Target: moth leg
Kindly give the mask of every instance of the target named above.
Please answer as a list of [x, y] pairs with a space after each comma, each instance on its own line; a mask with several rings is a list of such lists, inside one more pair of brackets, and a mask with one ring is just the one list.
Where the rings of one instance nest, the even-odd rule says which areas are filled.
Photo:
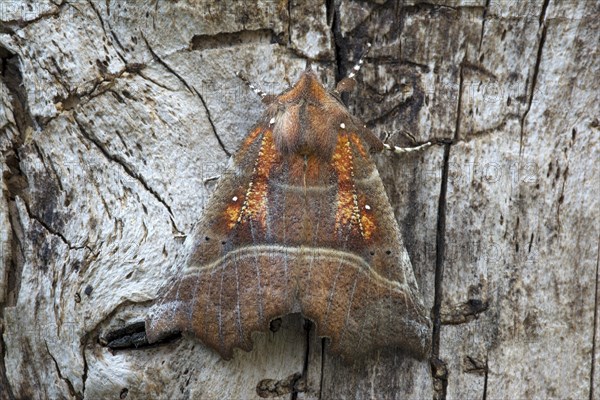
[[250, 82], [241, 72], [236, 72], [236, 76], [240, 79], [252, 90], [259, 96], [264, 104], [268, 104], [272, 103], [275, 99], [276, 96], [270, 95], [265, 92]]
[[364, 59], [368, 54], [371, 47], [371, 43], [367, 43], [367, 48], [365, 52], [361, 56], [357, 64], [353, 67], [351, 71], [346, 78], [342, 79], [336, 86], [335, 93], [340, 94], [347, 93], [353, 90], [356, 84], [355, 76], [359, 71], [364, 63]]

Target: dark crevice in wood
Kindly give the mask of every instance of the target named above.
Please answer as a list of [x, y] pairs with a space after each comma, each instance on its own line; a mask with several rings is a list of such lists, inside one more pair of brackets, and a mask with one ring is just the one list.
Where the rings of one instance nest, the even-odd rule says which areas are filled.
[[142, 332], [137, 332], [125, 335], [125, 336], [117, 338], [105, 344], [102, 342], [99, 344], [114, 351], [123, 350], [135, 350], [159, 347], [160, 346], [169, 344], [177, 341], [182, 338], [182, 334], [179, 332], [173, 332], [161, 338], [155, 342], [149, 343], [146, 336], [145, 330]]
[[145, 333], [145, 321], [136, 321], [122, 328], [116, 329], [112, 331], [107, 332], [106, 335], [99, 337], [101, 344], [111, 347], [111, 343], [116, 342], [120, 342], [121, 338], [129, 336], [134, 336], [139, 333]]
[[211, 115], [210, 111], [206, 102], [199, 92], [194, 88], [193, 89], [193, 90], [196, 94], [200, 100], [206, 112], [207, 116], [207, 118], [212, 128], [214, 135], [218, 142], [220, 146], [227, 156], [229, 158], [232, 154], [226, 148], [222, 140], [219, 135], [218, 136], [217, 130]]
[[486, 3], [483, 10], [482, 19], [481, 33], [480, 40], [478, 48], [478, 51], [481, 52], [481, 48], [485, 30], [485, 26], [488, 8], [489, 10], [490, 0], [486, 0]]
[[81, 356], [83, 361], [83, 365], [82, 382], [82, 397], [85, 398], [86, 383], [87, 381], [88, 373], [89, 369], [85, 352], [84, 338], [82, 338], [81, 343]]
[[[97, 16], [99, 20], [104, 33], [104, 37], [109, 38], [106, 30], [105, 24], [100, 12], [97, 8], [92, 0], [87, 0], [90, 6]], [[109, 23], [107, 21], [107, 24], [109, 27], [111, 35], [117, 44], [123, 52], [128, 52], [121, 44]], [[123, 63], [127, 64], [127, 62], [123, 55], [115, 48], [115, 52], [118, 56], [123, 62]], [[107, 4], [107, 13], [109, 9]]]
[[50, 350], [46, 341], [44, 341], [47, 352], [53, 362], [58, 375], [60, 379], [66, 383], [69, 391], [69, 394], [73, 397], [79, 400], [79, 399], [83, 399], [83, 394], [78, 393], [75, 389], [71, 381], [67, 378], [62, 375], [60, 368], [57, 361], [50, 351]]
[[187, 83], [187, 81], [171, 67], [160, 57], [158, 55], [152, 48], [143, 33], [141, 36], [150, 52], [155, 60], [177, 78], [192, 94], [196, 94], [199, 98], [207, 114], [208, 120], [212, 128], [213, 134], [215, 137], [221, 148], [228, 157], [232, 155], [226, 148], [222, 140], [218, 134], [215, 126], [213, 122], [208, 108], [205, 101], [197, 90]]
[[325, 366], [325, 338], [321, 338], [321, 373], [319, 385], [319, 390], [318, 399], [320, 400], [322, 399], [323, 391], [324, 376]]
[[53, 235], [57, 237], [71, 250], [79, 250], [86, 249], [92, 252], [92, 250], [89, 246], [85, 245], [73, 245], [70, 240], [67, 239], [63, 234], [52, 227], [45, 221], [40, 217], [32, 213], [29, 203], [23, 202], [25, 206], [28, 215], [30, 219], [34, 220], [40, 224], [46, 231]]
[[157, 86], [162, 88], [171, 92], [176, 92], [176, 89], [172, 88], [170, 88], [167, 86], [147, 76], [140, 71], [138, 74], [139, 76], [148, 81], [156, 85]]
[[562, 228], [561, 222], [560, 220], [561, 206], [564, 200], [564, 196], [566, 181], [568, 176], [569, 170], [569, 160], [567, 157], [567, 165], [562, 176], [562, 182], [557, 203], [556, 213], [557, 227], [558, 233], [560, 233]]
[[596, 398], [594, 377], [596, 365], [596, 354], [597, 342], [600, 338], [598, 337], [599, 333], [597, 324], [600, 317], [599, 313], [600, 291], [600, 237], [598, 238], [597, 253], [596, 271], [595, 292], [594, 311], [593, 315], [594, 321], [593, 320], [592, 341], [591, 359], [590, 380], [589, 400], [592, 400]]
[[482, 400], [487, 400], [487, 396], [488, 378], [489, 372], [488, 359], [486, 355], [485, 371], [484, 372], [484, 383]]
[[[0, 304], [0, 318], [4, 317], [4, 307], [11, 307], [15, 306], [20, 292], [22, 272], [26, 257], [26, 252], [24, 244], [26, 242], [23, 228], [20, 222], [19, 213], [13, 195], [9, 192], [6, 202], [8, 207], [8, 215], [11, 231], [11, 236], [7, 248], [2, 248], [2, 256], [4, 261], [8, 266], [6, 278], [7, 285]], [[0, 367], [5, 365], [0, 362]]]
[[7, 284], [4, 293], [0, 294], [0, 319], [3, 315], [3, 307], [8, 306], [14, 306], [18, 297], [20, 289], [20, 278], [24, 263], [26, 252], [24, 247], [25, 239], [24, 231], [20, 220], [16, 202], [17, 197], [21, 198], [26, 203], [29, 198], [29, 194], [28, 190], [29, 184], [27, 177], [21, 169], [21, 160], [19, 154], [19, 148], [21, 145], [21, 138], [16, 138], [11, 147], [2, 155], [5, 167], [2, 178], [4, 183], [3, 198], [7, 207], [9, 224], [11, 231], [9, 241], [0, 244], [1, 257], [8, 266], [5, 277]]
[[535, 90], [542, 57], [542, 53], [546, 38], [547, 27], [544, 19], [547, 6], [548, 6], [549, 0], [545, 0], [540, 17], [540, 25], [542, 29], [538, 46], [532, 77], [531, 88], [526, 108], [521, 118], [520, 123], [521, 128], [520, 131], [520, 145], [519, 154], [522, 154], [523, 138], [526, 118], [531, 108], [535, 94]]
[[[26, 257], [24, 233], [20, 221], [18, 210], [15, 201], [18, 196], [25, 201], [29, 198], [28, 189], [29, 183], [27, 177], [21, 169], [19, 150], [26, 136], [32, 129], [35, 124], [29, 109], [18, 56], [6, 47], [0, 46], [0, 79], [5, 85], [11, 100], [10, 109], [14, 117], [15, 125], [8, 124], [0, 131], [0, 135], [6, 135], [8, 130], [14, 129], [18, 136], [13, 136], [12, 146], [1, 155], [5, 166], [2, 178], [4, 185], [2, 193], [7, 209], [10, 228], [9, 241], [0, 243], [0, 257], [5, 266], [5, 277], [6, 286], [0, 296], [0, 320], [5, 321], [4, 309], [15, 305], [20, 293], [22, 272]], [[7, 376], [6, 364], [7, 346], [4, 338], [6, 323], [0, 323], [0, 398], [11, 400], [16, 398]], [[3, 26], [1, 30], [8, 33], [14, 33]]]
[[61, 193], [65, 191], [62, 182], [54, 164], [51, 160], [47, 160], [46, 157], [35, 140], [32, 143], [33, 147], [37, 154], [48, 175], [53, 175], [56, 182]]
[[288, 48], [292, 48], [292, 0], [287, 0], [287, 11], [288, 15], [287, 26], [287, 42]]
[[334, 9], [333, 4], [334, 6], [334, 0], [325, 0], [326, 16], [326, 22], [330, 29], [333, 29], [333, 25]]
[[96, 333], [99, 326], [113, 320], [115, 315], [122, 309], [133, 304], [140, 305], [144, 303], [133, 303], [128, 301], [115, 308], [106, 318], [89, 331], [86, 337], [96, 337], [95, 343], [114, 352], [118, 351], [141, 350], [157, 347], [175, 342], [183, 337], [181, 331], [174, 331], [168, 332], [155, 342], [149, 343], [147, 339], [144, 321], [134, 321], [118, 328], [114, 328], [105, 332]]
[[[446, 223], [447, 192], [449, 169], [450, 144], [446, 144], [444, 148], [440, 193], [438, 201], [438, 209], [436, 233], [436, 256], [434, 290], [434, 303], [432, 311], [433, 322], [431, 363], [434, 385], [434, 400], [445, 400], [446, 396], [448, 380], [447, 369], [444, 361], [440, 357], [440, 351], [441, 329], [442, 323], [441, 308], [443, 293], [443, 284], [444, 266]], [[460, 140], [460, 127], [462, 108], [463, 70], [461, 65], [459, 75], [459, 88], [456, 111], [457, 109], [454, 137], [454, 141]]]
[[493, 79], [497, 81], [498, 79], [495, 74], [494, 74], [481, 65], [472, 63], [466, 60], [461, 63], [461, 67], [464, 69], [468, 69], [473, 71], [478, 72], [487, 77]]
[[460, 130], [461, 126], [462, 112], [462, 99], [464, 76], [464, 70], [461, 62], [461, 65], [459, 71], [459, 86], [458, 91], [457, 108], [455, 128], [454, 137], [454, 141], [457, 141], [461, 139], [460, 134], [461, 134]]
[[487, 371], [487, 359], [484, 361], [479, 358], [467, 355], [463, 359], [463, 372], [478, 375], [485, 375]]
[[[0, 324], [0, 394], [2, 394], [6, 400], [15, 400], [15, 397], [13, 393], [12, 388], [9, 383], [7, 378], [5, 361], [6, 357], [6, 344], [4, 340], [4, 324]], [[0, 304], [0, 311], [3, 311], [3, 306]], [[3, 313], [0, 313], [0, 317], [4, 318], [3, 317]]]
[[331, 30], [334, 46], [335, 76], [336, 83], [338, 82], [345, 76], [346, 70], [343, 61], [346, 57], [347, 52], [344, 51], [343, 38], [341, 31], [341, 27], [339, 13], [339, 4], [336, 4], [336, 0], [326, 0], [326, 14], [331, 16]]
[[[440, 193], [438, 204], [438, 210], [436, 236], [436, 255], [434, 293], [434, 303], [432, 311], [433, 316], [432, 355], [431, 361], [434, 384], [434, 399], [439, 400], [444, 400], [446, 397], [447, 381], [447, 374], [445, 364], [440, 358], [441, 318], [441, 307], [443, 292], [443, 282], [444, 262], [445, 246], [446, 202], [449, 166], [449, 161], [450, 145], [445, 145], [443, 159], [443, 164]], [[460, 106], [457, 111], [460, 113]], [[460, 94], [459, 96], [459, 105], [460, 103]]]
[[[141, 306], [145, 308], [150, 306], [153, 302], [152, 300], [149, 300], [141, 302], [135, 302], [128, 300], [126, 300], [114, 307], [103, 319], [99, 321], [92, 327], [87, 331], [82, 340], [82, 342], [87, 344], [96, 342], [96, 339], [100, 340], [102, 336], [105, 337], [108, 333], [104, 335], [101, 334], [101, 327], [108, 325], [112, 321], [116, 319], [123, 320], [115, 317], [117, 315], [125, 309], [128, 309], [137, 306]], [[139, 321], [129, 322], [129, 325], [136, 325]], [[113, 331], [117, 331], [122, 328], [114, 328]], [[92, 340], [86, 340], [91, 337], [95, 338]]]
[[88, 0], [88, 3], [98, 18], [98, 21], [99, 19], [105, 38], [107, 35], [107, 33], [104, 21], [101, 16], [100, 12], [97, 8], [92, 0]]
[[268, 44], [276, 43], [281, 44], [285, 43], [284, 39], [280, 37], [271, 29], [257, 29], [255, 30], [246, 30], [235, 32], [229, 32], [207, 35], [194, 35], [190, 42], [190, 49], [202, 51], [209, 49], [219, 49], [245, 45]]
[[[301, 378], [304, 382], [304, 391], [306, 390], [306, 386], [308, 382], [308, 372], [310, 356], [311, 346], [310, 348], [311, 338], [311, 332], [313, 331], [314, 325], [310, 320], [304, 318], [304, 326], [303, 326], [305, 333], [305, 350], [303, 368], [302, 372], [301, 377], [298, 378], [298, 382]], [[294, 390], [292, 393], [292, 400], [296, 400], [300, 391]]]
[[22, 139], [29, 128], [33, 128], [35, 124], [33, 117], [30, 112], [22, 73], [20, 69], [19, 57], [8, 49], [0, 45], [1, 79], [8, 89], [12, 101], [11, 105], [17, 127]]
[[[145, 321], [136, 321], [122, 328], [117, 329], [113, 331], [109, 331], [105, 336], [101, 336], [99, 339], [100, 344], [113, 350], [124, 349], [136, 349], [149, 346], [145, 331]], [[182, 335], [180, 333], [172, 335], [177, 338]]]
[[547, 9], [549, 5], [550, 0], [544, 0], [544, 2], [542, 6], [542, 8], [539, 19], [539, 23], [540, 27], [544, 23], [546, 16]]
[[135, 172], [128, 166], [126, 162], [119, 157], [111, 155], [99, 140], [88, 132], [75, 114], [74, 116], [74, 120], [83, 136], [88, 140], [95, 145], [98, 150], [110, 161], [119, 164], [129, 176], [140, 182], [145, 189], [160, 203], [165, 207], [169, 214], [172, 225], [176, 231], [181, 232], [176, 225], [174, 220], [174, 216], [170, 207], [150, 185], [145, 180], [142, 176]]
[[419, 63], [411, 60], [405, 59], [399, 59], [392, 56], [381, 55], [376, 57], [367, 57], [366, 60], [379, 66], [385, 65], [394, 66], [401, 66], [414, 67], [418, 69], [423, 73], [428, 73], [432, 70], [428, 65]]

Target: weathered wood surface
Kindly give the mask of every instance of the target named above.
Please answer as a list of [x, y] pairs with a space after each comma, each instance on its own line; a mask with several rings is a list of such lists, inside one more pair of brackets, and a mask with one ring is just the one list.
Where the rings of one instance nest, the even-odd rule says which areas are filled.
[[[148, 2], [145, 1], [6, 1], [0, 4], [0, 42], [1, 74], [0, 142], [3, 190], [0, 205], [0, 292], [2, 339], [0, 343], [0, 393], [2, 398], [258, 398], [256, 386], [263, 379], [283, 380], [303, 371], [306, 382], [281, 398], [566, 398], [579, 399], [599, 396], [600, 327], [598, 312], [600, 94], [600, 11], [597, 1], [367, 1]], [[378, 156], [377, 161], [399, 220], [423, 295], [439, 324], [433, 337], [436, 368], [395, 353], [376, 354], [364, 363], [347, 366], [328, 356], [313, 331], [306, 332], [300, 317], [287, 317], [278, 333], [257, 337], [255, 349], [226, 362], [191, 338], [144, 350], [110, 351], [97, 340], [105, 332], [143, 318], [146, 306], [163, 283], [176, 272], [177, 256], [187, 251], [183, 238], [197, 220], [223, 166], [261, 112], [261, 103], [232, 74], [240, 69], [269, 92], [279, 92], [296, 79], [309, 58], [329, 85], [344, 73], [368, 40], [375, 44], [349, 106], [391, 142], [406, 145], [405, 130], [421, 141], [430, 137], [453, 138], [453, 144], [409, 156]]]

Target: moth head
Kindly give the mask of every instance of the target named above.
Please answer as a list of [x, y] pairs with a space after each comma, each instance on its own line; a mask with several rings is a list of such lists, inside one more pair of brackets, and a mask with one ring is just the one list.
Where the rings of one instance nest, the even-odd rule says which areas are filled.
[[349, 83], [342, 80], [334, 92], [328, 92], [312, 70], [306, 70], [300, 77], [295, 85], [275, 98], [268, 107], [265, 118], [273, 132], [274, 139], [277, 150], [284, 155], [296, 154], [302, 156], [314, 156], [329, 162], [333, 154], [338, 141], [339, 135], [348, 132], [353, 132], [363, 136], [367, 145], [372, 148], [379, 148], [380, 140], [364, 127], [362, 123], [350, 113], [339, 97], [340, 89], [347, 90]]

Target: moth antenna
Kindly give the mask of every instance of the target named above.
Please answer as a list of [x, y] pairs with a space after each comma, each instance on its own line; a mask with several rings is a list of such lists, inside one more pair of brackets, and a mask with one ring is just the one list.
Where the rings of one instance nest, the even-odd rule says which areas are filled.
[[242, 73], [238, 71], [235, 75], [240, 79], [256, 94], [261, 98], [262, 102], [267, 104], [271, 103], [273, 99], [271, 95], [268, 94], [250, 82]]
[[384, 143], [384, 149], [391, 151], [394, 153], [399, 154], [411, 153], [412, 152], [420, 151], [434, 144], [430, 141], [429, 141], [427, 142], [415, 147], [403, 147], [393, 146], [386, 143]]
[[337, 85], [335, 91], [340, 94], [349, 92], [353, 90], [356, 84], [356, 80], [355, 77], [360, 70], [363, 64], [365, 59], [369, 52], [371, 48], [371, 43], [367, 43], [367, 49], [363, 53], [346, 78], [342, 79]]
[[354, 79], [354, 78], [361, 68], [364, 63], [364, 61], [370, 50], [372, 46], [371, 43], [366, 43], [367, 48], [363, 53], [356, 64], [354, 66], [351, 71], [348, 75], [347, 77], [350, 79]]
[[[434, 138], [422, 144], [411, 147], [403, 147], [393, 146], [386, 143], [385, 142], [391, 135], [385, 133], [386, 137], [383, 144], [385, 150], [391, 151], [397, 154], [401, 154], [419, 151], [423, 150], [432, 145], [450, 145], [454, 143], [454, 140], [450, 138]], [[411, 138], [415, 141], [413, 136], [409, 132], [404, 132], [405, 135]]]

